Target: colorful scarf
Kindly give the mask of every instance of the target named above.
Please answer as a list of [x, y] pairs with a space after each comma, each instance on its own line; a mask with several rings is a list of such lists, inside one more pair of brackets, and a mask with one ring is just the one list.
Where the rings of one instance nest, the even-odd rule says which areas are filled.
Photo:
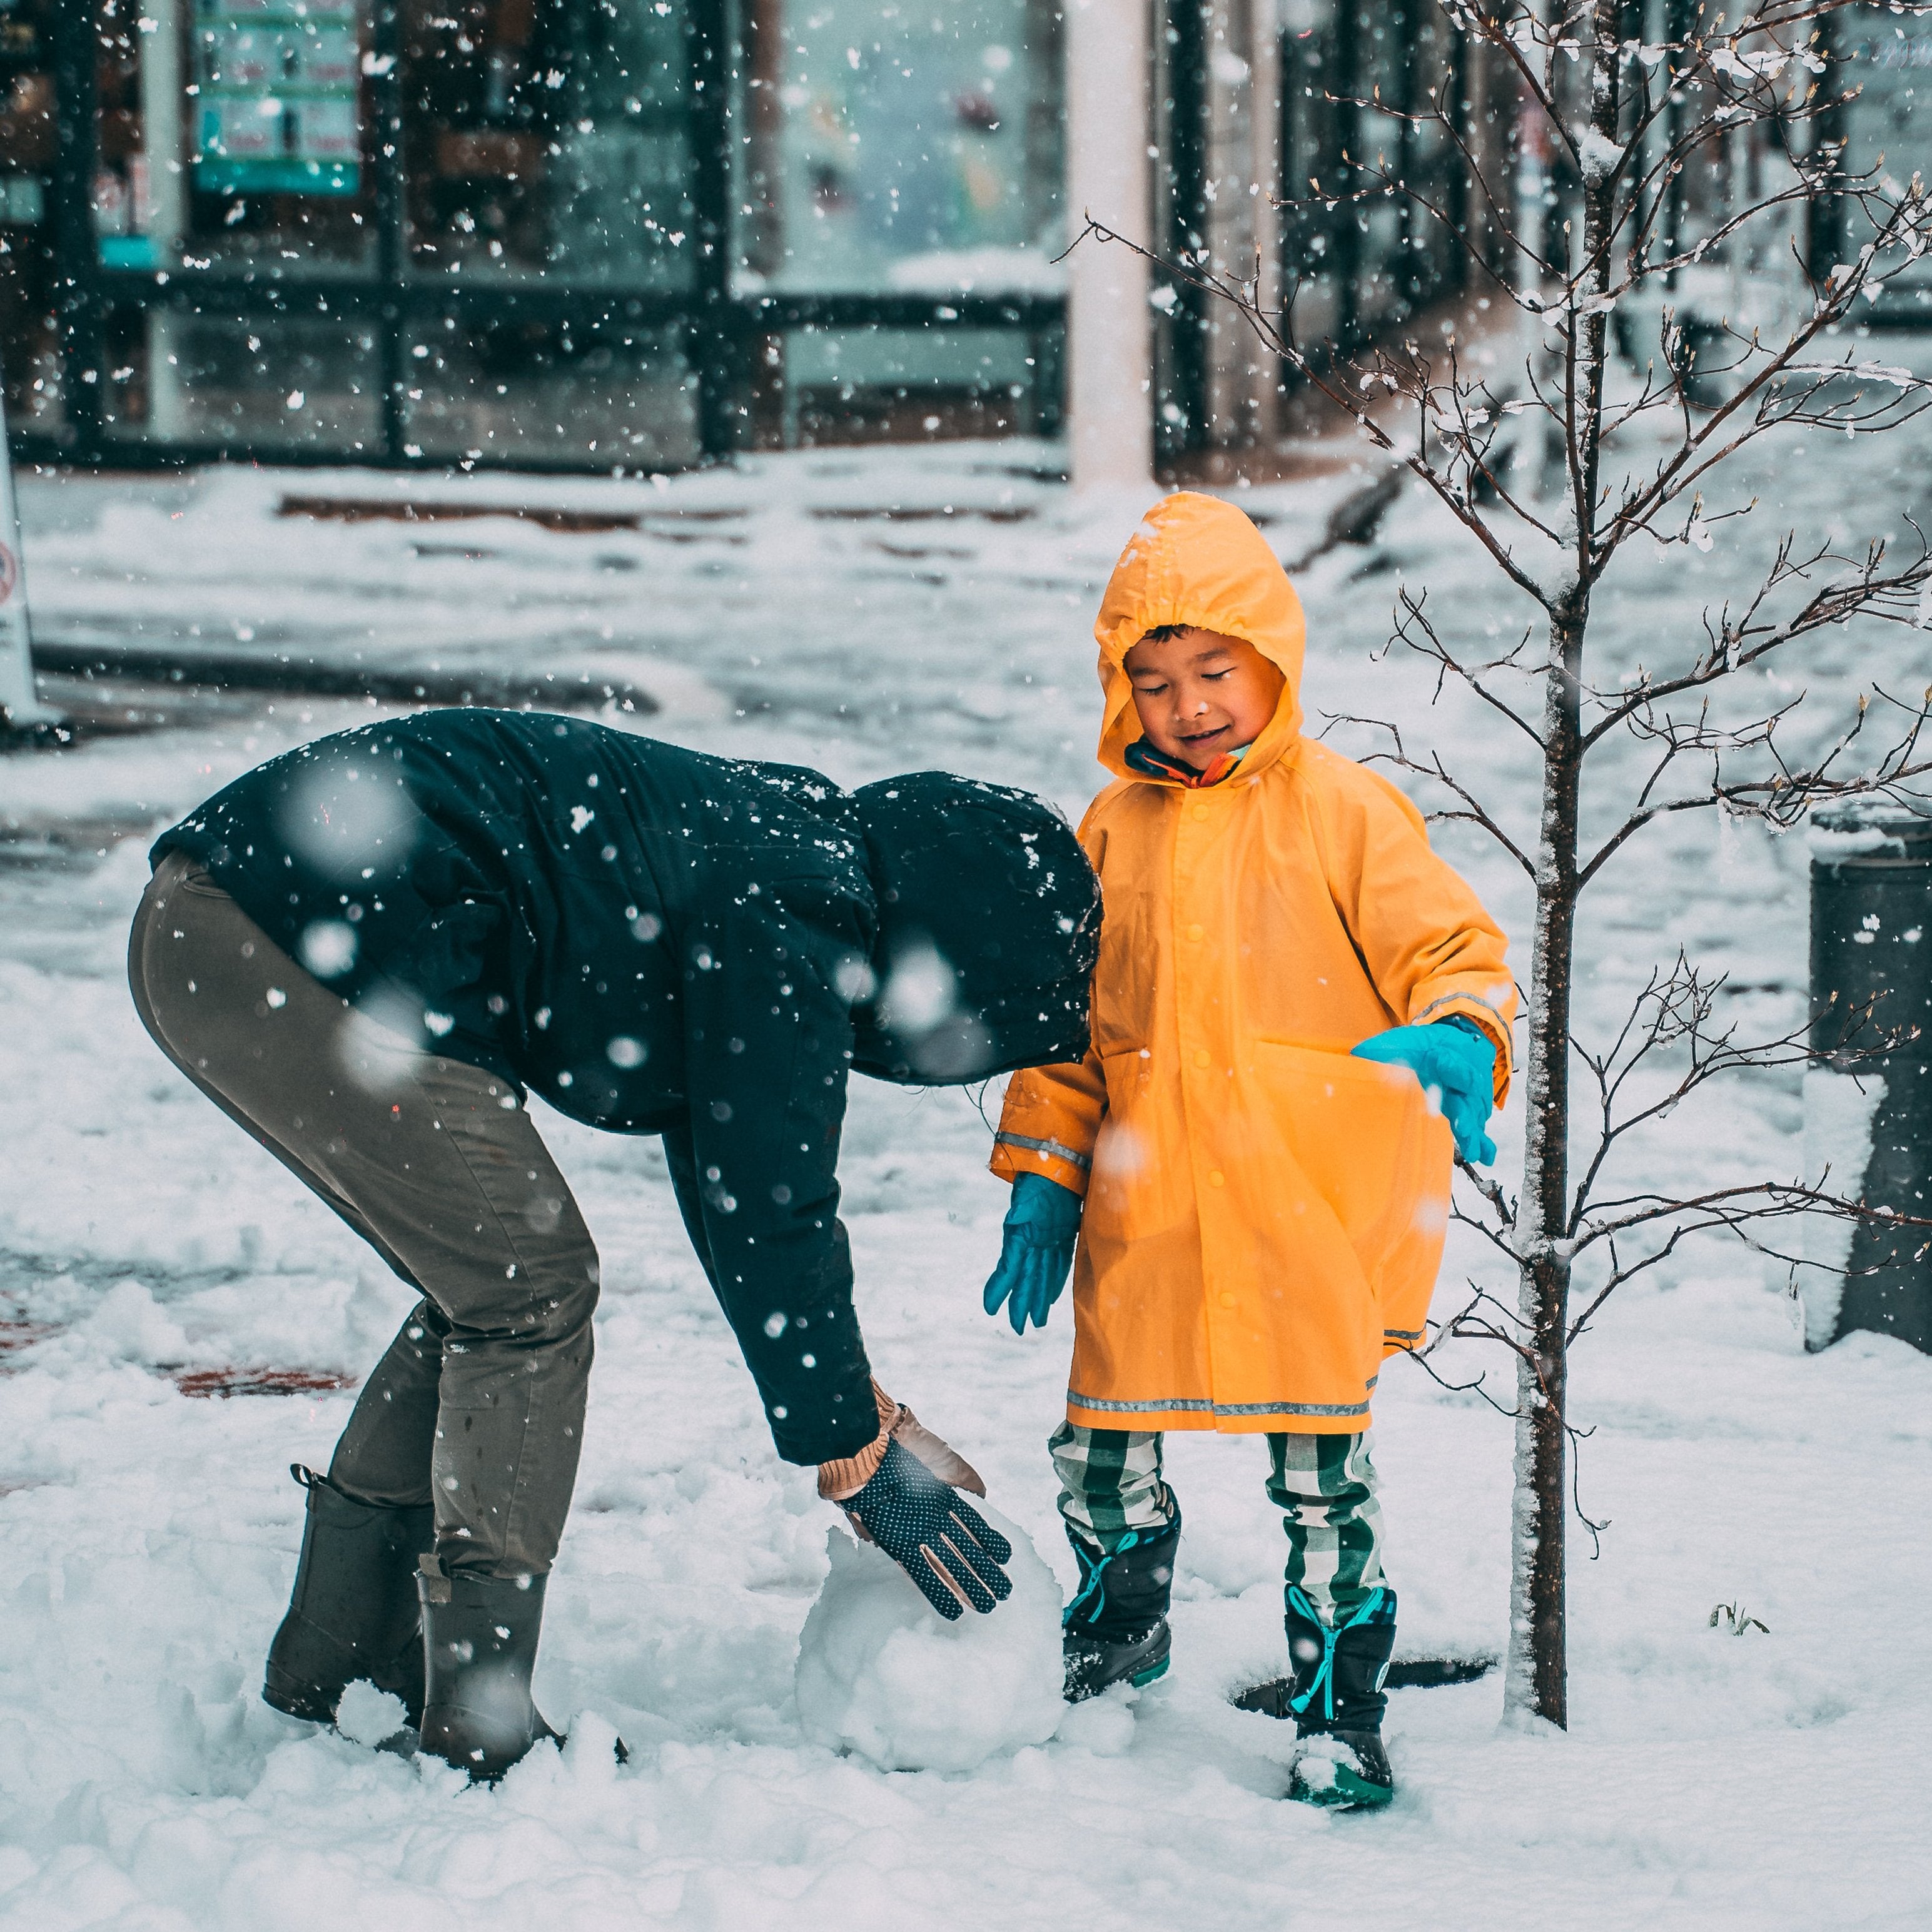
[[1190, 790], [1216, 786], [1233, 773], [1252, 746], [1244, 746], [1216, 755], [1208, 767], [1200, 772], [1157, 751], [1144, 738], [1130, 745], [1124, 753], [1124, 762], [1135, 771], [1151, 777], [1175, 780]]

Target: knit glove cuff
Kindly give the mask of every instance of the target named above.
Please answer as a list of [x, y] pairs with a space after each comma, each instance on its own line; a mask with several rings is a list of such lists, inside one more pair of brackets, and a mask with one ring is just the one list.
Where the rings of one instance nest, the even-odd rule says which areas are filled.
[[822, 1498], [838, 1501], [856, 1493], [876, 1472], [901, 1412], [900, 1406], [889, 1396], [874, 1378], [872, 1384], [880, 1426], [875, 1438], [854, 1456], [820, 1463], [818, 1470], [818, 1492]]
[[875, 1381], [872, 1383], [880, 1425], [879, 1436], [855, 1456], [820, 1464], [818, 1492], [823, 1499], [844, 1503], [856, 1495], [878, 1471], [889, 1443], [896, 1440], [943, 1483], [983, 1498], [986, 1486], [976, 1471], [947, 1443], [922, 1424], [908, 1406], [894, 1401]]

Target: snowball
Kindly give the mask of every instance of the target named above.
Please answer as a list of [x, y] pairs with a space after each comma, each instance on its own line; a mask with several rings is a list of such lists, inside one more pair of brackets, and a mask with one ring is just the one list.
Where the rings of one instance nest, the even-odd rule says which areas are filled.
[[986, 1519], [1012, 1542], [1012, 1596], [988, 1616], [969, 1611], [953, 1623], [940, 1619], [901, 1568], [881, 1551], [833, 1528], [827, 1535], [831, 1572], [802, 1632], [795, 1688], [804, 1730], [814, 1742], [860, 1754], [884, 1769], [971, 1770], [994, 1754], [1041, 1743], [1052, 1736], [1063, 1717], [1060, 1586], [1022, 1531], [982, 1504]]
[[404, 1729], [408, 1717], [401, 1699], [362, 1679], [350, 1684], [343, 1694], [335, 1714], [335, 1727], [345, 1738], [371, 1748], [380, 1746]]

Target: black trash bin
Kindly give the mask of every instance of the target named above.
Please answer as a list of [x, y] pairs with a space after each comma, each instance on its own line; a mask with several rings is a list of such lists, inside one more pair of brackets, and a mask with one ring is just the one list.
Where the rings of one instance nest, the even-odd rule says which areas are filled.
[[[1811, 1017], [1804, 1101], [1808, 1177], [1814, 1182], [1828, 1168], [1826, 1190], [1901, 1216], [1928, 1219], [1932, 1192], [1932, 818], [1868, 806], [1822, 810], [1813, 818], [1810, 953]], [[1932, 1353], [1932, 1228], [1815, 1216], [1808, 1232], [1808, 1266], [1800, 1272], [1808, 1347], [1821, 1348], [1855, 1330], [1888, 1334]]]

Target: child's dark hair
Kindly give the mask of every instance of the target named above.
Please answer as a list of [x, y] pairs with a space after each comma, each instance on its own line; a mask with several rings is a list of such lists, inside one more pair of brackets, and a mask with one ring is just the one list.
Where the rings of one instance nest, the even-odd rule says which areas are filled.
[[1183, 623], [1172, 623], [1157, 626], [1144, 633], [1140, 641], [1162, 644], [1179, 639], [1195, 626]]

